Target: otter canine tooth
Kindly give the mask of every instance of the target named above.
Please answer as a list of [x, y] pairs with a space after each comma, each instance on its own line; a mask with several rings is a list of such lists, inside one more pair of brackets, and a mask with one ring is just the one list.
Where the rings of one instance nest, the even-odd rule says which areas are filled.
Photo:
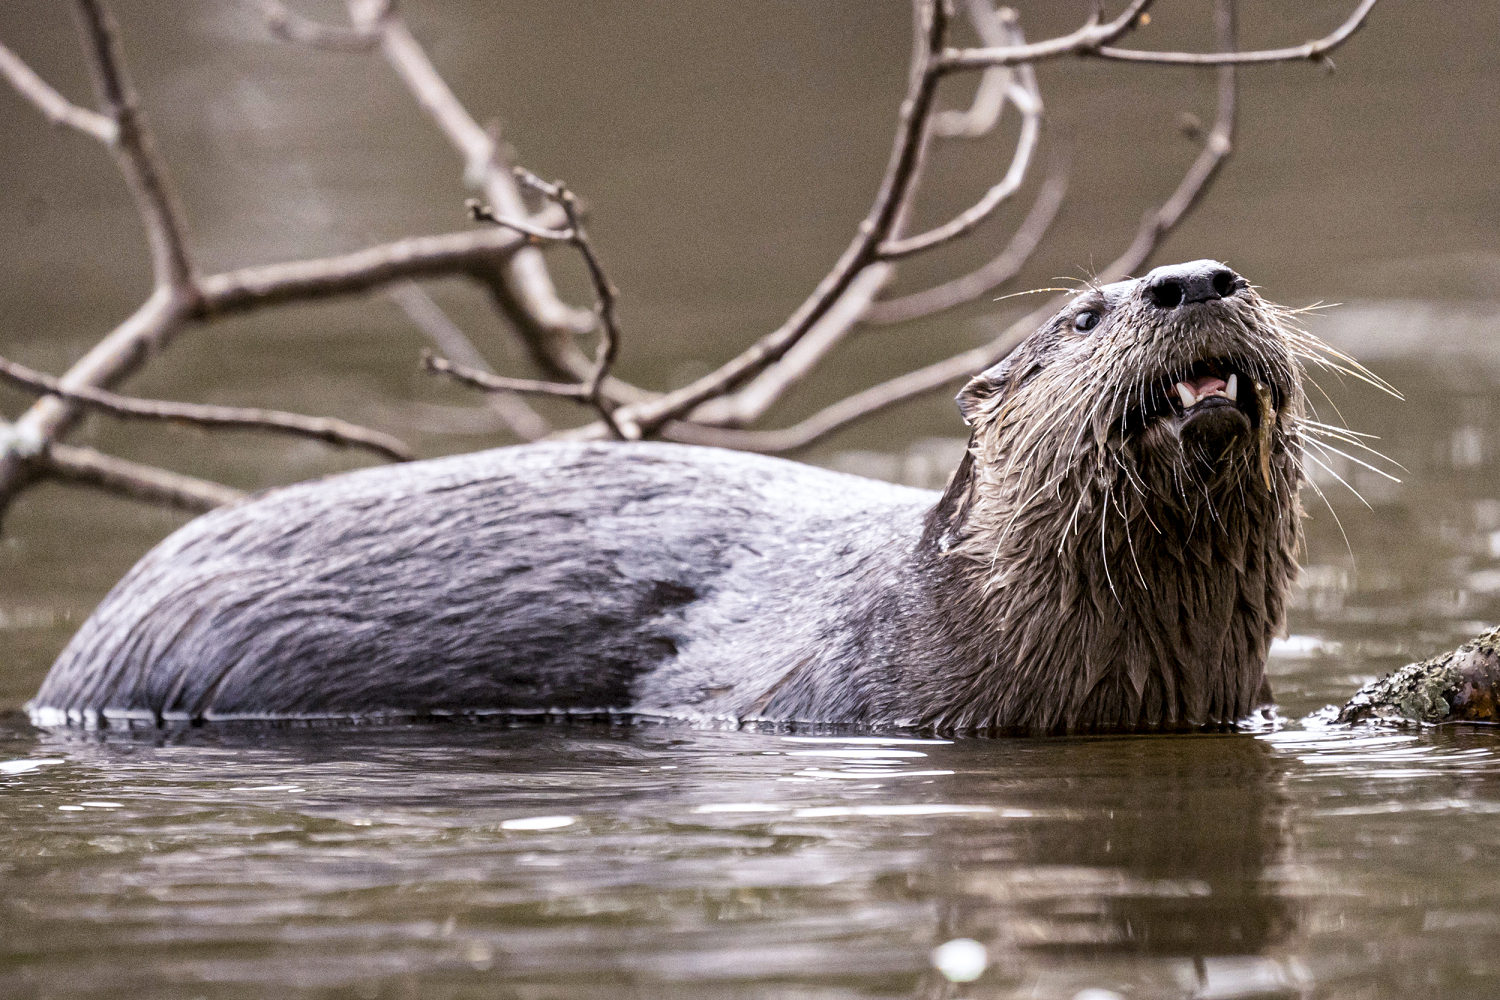
[[1228, 378], [1225, 393], [1224, 393], [1231, 401], [1237, 401], [1237, 374], [1231, 373]]
[[1183, 382], [1177, 382], [1176, 388], [1180, 396], [1184, 409], [1189, 409], [1198, 401], [1193, 391]]

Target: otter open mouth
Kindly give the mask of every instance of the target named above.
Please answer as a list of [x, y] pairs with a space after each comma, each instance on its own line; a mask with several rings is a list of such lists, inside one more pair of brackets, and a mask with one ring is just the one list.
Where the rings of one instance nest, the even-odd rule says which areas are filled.
[[1196, 362], [1185, 373], [1166, 376], [1154, 382], [1143, 401], [1145, 422], [1166, 418], [1174, 418], [1187, 424], [1211, 415], [1226, 416], [1225, 411], [1238, 411], [1252, 428], [1257, 427], [1262, 417], [1257, 378], [1242, 366], [1228, 359], [1211, 359]]

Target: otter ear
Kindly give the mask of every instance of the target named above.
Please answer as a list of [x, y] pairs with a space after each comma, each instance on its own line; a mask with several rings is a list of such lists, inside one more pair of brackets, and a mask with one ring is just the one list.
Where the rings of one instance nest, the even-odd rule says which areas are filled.
[[1011, 381], [1012, 363], [1008, 356], [995, 366], [975, 376], [954, 398], [966, 424], [974, 427], [984, 411], [1004, 395]]

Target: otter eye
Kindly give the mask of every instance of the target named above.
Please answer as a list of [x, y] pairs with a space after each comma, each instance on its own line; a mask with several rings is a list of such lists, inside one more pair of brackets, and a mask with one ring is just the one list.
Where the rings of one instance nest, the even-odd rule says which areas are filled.
[[1073, 320], [1073, 325], [1074, 329], [1080, 332], [1086, 332], [1091, 330], [1097, 326], [1101, 318], [1099, 313], [1094, 310], [1085, 310], [1078, 313]]

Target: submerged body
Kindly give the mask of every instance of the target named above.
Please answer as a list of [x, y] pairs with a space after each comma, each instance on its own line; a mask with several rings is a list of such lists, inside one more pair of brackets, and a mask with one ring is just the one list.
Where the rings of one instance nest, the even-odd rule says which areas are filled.
[[1083, 293], [999, 366], [978, 376], [959, 397], [972, 432], [968, 454], [943, 494], [901, 488], [774, 459], [669, 444], [539, 444], [367, 471], [286, 488], [198, 519], [158, 546], [115, 588], [66, 649], [30, 707], [40, 722], [499, 712], [545, 709], [614, 710], [685, 717], [1037, 732], [1226, 726], [1268, 699], [1263, 666], [1300, 540], [1296, 444], [1302, 399], [1294, 347], [1273, 311], [1228, 268], [1202, 260]]

